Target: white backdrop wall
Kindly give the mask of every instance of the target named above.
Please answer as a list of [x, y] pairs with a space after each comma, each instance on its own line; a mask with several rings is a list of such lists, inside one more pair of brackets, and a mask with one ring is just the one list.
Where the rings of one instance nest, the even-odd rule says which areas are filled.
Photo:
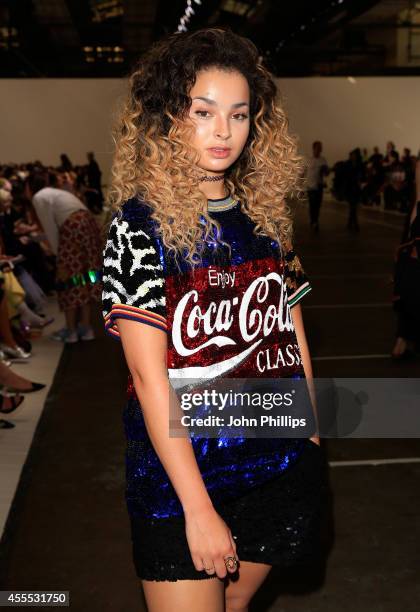
[[32, 161], [38, 159], [49, 165], [60, 165], [60, 153], [67, 153], [73, 164], [85, 164], [87, 151], [94, 151], [104, 174], [103, 180], [107, 181], [112, 154], [111, 126], [113, 114], [126, 84], [123, 79], [0, 79], [0, 163]]
[[279, 79], [277, 83], [290, 121], [291, 128], [299, 135], [301, 151], [306, 155], [311, 154], [311, 145], [314, 140], [321, 140], [328, 163], [332, 165], [337, 160], [347, 158], [350, 151], [356, 147], [367, 148], [370, 155], [373, 146], [378, 146], [384, 152], [387, 140], [392, 140], [401, 153], [404, 147], [410, 147], [412, 154], [417, 155], [420, 149], [420, 77], [375, 77], [351, 78], [341, 77], [315, 78]]
[[[112, 153], [111, 126], [118, 102], [126, 87], [126, 81], [122, 79], [0, 79], [0, 163], [40, 160], [47, 164], [59, 165], [59, 154], [66, 152], [74, 164], [86, 163], [86, 151], [93, 150], [104, 172], [104, 180], [107, 182]], [[312, 141], [318, 139], [323, 142], [325, 156], [330, 164], [347, 157], [349, 151], [356, 146], [365, 147], [370, 151], [375, 144], [383, 150], [387, 140], [393, 140], [399, 150], [408, 145], [416, 155], [420, 148], [419, 108], [420, 104], [420, 79], [416, 77], [367, 77], [350, 79], [343, 77], [278, 79], [279, 90], [293, 131], [299, 138], [301, 153], [310, 155]]]

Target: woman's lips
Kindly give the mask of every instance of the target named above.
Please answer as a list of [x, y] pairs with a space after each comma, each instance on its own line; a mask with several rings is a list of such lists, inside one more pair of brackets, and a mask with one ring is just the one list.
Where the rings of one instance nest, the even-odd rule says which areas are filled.
[[209, 148], [208, 150], [211, 154], [213, 156], [219, 158], [226, 158], [230, 153], [231, 149], [227, 148], [223, 148], [215, 147], [213, 148]]

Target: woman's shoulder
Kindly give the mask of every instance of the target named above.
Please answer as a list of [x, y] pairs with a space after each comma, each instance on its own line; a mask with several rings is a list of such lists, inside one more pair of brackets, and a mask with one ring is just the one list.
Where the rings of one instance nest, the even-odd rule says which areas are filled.
[[112, 215], [110, 221], [110, 229], [117, 228], [124, 233], [135, 232], [136, 234], [139, 230], [150, 237], [157, 236], [157, 224], [151, 215], [153, 208], [138, 196], [135, 196], [126, 200]]
[[[140, 270], [142, 261], [149, 260], [148, 265], [152, 263], [153, 258], [160, 256], [160, 246], [154, 230], [154, 220], [150, 218], [151, 207], [138, 198], [134, 197], [125, 201], [112, 215], [108, 226], [104, 254], [105, 264], [115, 260], [119, 262], [117, 268], [122, 269], [127, 267]], [[160, 264], [153, 261], [154, 266]]]
[[146, 202], [138, 196], [134, 196], [123, 202], [119, 210], [115, 211], [114, 217], [121, 221], [125, 221], [129, 223], [144, 223], [151, 220], [152, 207]]

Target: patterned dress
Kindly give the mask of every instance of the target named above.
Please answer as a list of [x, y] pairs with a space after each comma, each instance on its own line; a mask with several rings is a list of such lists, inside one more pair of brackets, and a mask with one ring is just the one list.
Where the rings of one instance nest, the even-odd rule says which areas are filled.
[[[118, 319], [125, 318], [155, 327], [167, 335], [168, 379], [178, 386], [191, 379], [216, 380], [221, 377], [254, 378], [305, 378], [301, 356], [290, 311], [311, 289], [297, 254], [291, 249], [284, 254], [277, 241], [252, 233], [255, 225], [241, 209], [240, 202], [229, 199], [208, 201], [209, 213], [221, 223], [223, 244], [212, 239], [208, 241], [200, 264], [193, 269], [183, 260], [179, 268], [161, 240], [147, 204], [135, 198], [125, 203], [110, 225], [103, 263], [103, 315], [108, 335], [119, 340]], [[239, 558], [271, 563], [289, 564], [307, 556], [310, 534], [316, 531], [315, 517], [318, 507], [320, 448], [306, 438], [300, 438], [192, 437], [192, 443], [199, 468], [214, 505], [237, 531]], [[134, 559], [139, 577], [157, 580], [210, 577], [204, 572], [197, 572], [192, 564], [185, 541], [182, 506], [148, 436], [141, 407], [130, 375], [128, 380], [127, 399], [123, 417], [127, 439], [126, 462], [126, 500], [132, 528]], [[284, 506], [288, 486], [290, 504], [272, 525], [269, 519], [270, 509], [257, 506], [268, 499]], [[168, 537], [175, 548], [175, 560], [167, 554]], [[231, 246], [230, 256], [226, 244]]]
[[101, 302], [101, 285], [99, 281], [102, 261], [102, 243], [100, 237], [99, 229], [93, 216], [88, 210], [78, 210], [69, 216], [59, 229], [59, 238], [57, 258], [56, 281], [57, 297], [59, 306], [61, 310], [73, 309], [88, 304], [92, 301]]

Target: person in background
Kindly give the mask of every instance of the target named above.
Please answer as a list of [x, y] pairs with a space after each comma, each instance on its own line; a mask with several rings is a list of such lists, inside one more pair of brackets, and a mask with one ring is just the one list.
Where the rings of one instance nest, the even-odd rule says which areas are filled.
[[73, 169], [73, 165], [68, 156], [64, 153], [60, 155], [61, 165], [58, 169], [62, 172], [69, 172]]
[[370, 175], [369, 177], [369, 181], [371, 188], [371, 201], [379, 207], [381, 203], [381, 189], [384, 183], [385, 177], [385, 173], [382, 164], [384, 157], [380, 152], [378, 147], [373, 147], [373, 153], [369, 159], [368, 170]]
[[2, 261], [0, 265], [0, 283], [2, 287], [0, 307], [0, 349], [2, 358], [9, 357], [21, 361], [28, 360], [32, 354], [16, 343], [12, 328], [12, 319], [21, 313], [20, 306], [26, 305], [24, 301], [24, 290], [17, 280], [10, 267], [8, 267], [7, 262]]
[[401, 207], [401, 212], [407, 212], [411, 209], [410, 202], [413, 202], [416, 195], [416, 159], [411, 153], [411, 148], [403, 148], [403, 155], [400, 161], [405, 173], [407, 189], [406, 198], [402, 208]]
[[312, 146], [313, 154], [308, 163], [306, 187], [309, 205], [310, 221], [311, 230], [312, 229], [317, 232], [319, 231], [319, 215], [322, 202], [324, 184], [322, 179], [329, 174], [328, 165], [326, 159], [321, 155], [322, 151], [322, 143], [319, 141], [315, 141]]
[[100, 208], [102, 211], [103, 197], [101, 182], [102, 173], [98, 164], [92, 151], [87, 153], [88, 164], [86, 168], [87, 179], [88, 187], [94, 190], [98, 193], [98, 202], [100, 202]]
[[397, 316], [397, 323], [396, 340], [391, 355], [393, 359], [405, 359], [414, 357], [416, 345], [420, 346], [420, 159], [416, 164], [416, 191], [412, 207], [407, 215], [401, 243], [397, 250], [395, 260], [393, 299], [393, 306]]
[[384, 170], [382, 164], [383, 156], [379, 151], [379, 149], [376, 145], [373, 149], [373, 153], [366, 164], [366, 176], [367, 184], [364, 190], [365, 203], [369, 205], [375, 205], [380, 206], [381, 202], [381, 191], [384, 181]]
[[74, 171], [65, 171], [61, 173], [61, 183], [60, 188], [73, 194], [78, 198], [78, 194], [76, 186], [76, 181], [77, 177]]
[[348, 230], [358, 232], [360, 229], [357, 216], [357, 207], [361, 199], [361, 187], [364, 180], [364, 169], [359, 149], [355, 149], [350, 152], [349, 158], [345, 164], [344, 171], [344, 199], [349, 203], [349, 213], [347, 225]]
[[[15, 244], [10, 240], [9, 231], [14, 238], [19, 222], [19, 216], [11, 226], [6, 221], [13, 221], [14, 217], [12, 213], [16, 212], [12, 207], [12, 196], [10, 192], [0, 189], [0, 275], [4, 278], [5, 273], [9, 290], [7, 294], [16, 296], [10, 299], [11, 308], [10, 317], [14, 318], [19, 313], [21, 323], [28, 327], [43, 327], [51, 321], [43, 318], [29, 308], [29, 304], [37, 305], [42, 313], [43, 304], [41, 299], [45, 296], [41, 288], [22, 264], [24, 263], [33, 251], [29, 249], [25, 258], [21, 252], [29, 243], [16, 240], [21, 249], [16, 252], [10, 252], [7, 247]], [[17, 356], [14, 343], [7, 342], [13, 357]], [[29, 240], [29, 236], [21, 235], [20, 240]], [[0, 344], [1, 348], [6, 351]]]
[[373, 164], [378, 165], [376, 164], [381, 164], [384, 156], [380, 153], [379, 149], [380, 148], [376, 146], [373, 148], [373, 152], [368, 161]]
[[[41, 239], [42, 232], [37, 224], [31, 203], [23, 197], [21, 184], [15, 184], [9, 192], [0, 188], [0, 229], [2, 241], [2, 253], [10, 257], [22, 257], [20, 265], [33, 279], [43, 292], [49, 293], [53, 288], [53, 276], [48, 256], [48, 250], [44, 249], [45, 244]], [[19, 277], [20, 270], [17, 271]]]
[[[52, 319], [43, 318], [35, 313], [26, 302], [27, 296], [25, 290], [14, 273], [12, 268], [13, 264], [6, 259], [0, 258], [0, 278], [4, 281], [5, 291], [7, 299], [7, 308], [10, 322], [19, 317], [21, 328], [29, 329], [33, 327], [41, 329], [50, 323]], [[26, 359], [30, 356], [30, 352], [23, 347], [17, 345], [14, 338], [3, 333], [0, 326], [0, 334], [2, 341], [0, 343], [0, 350], [13, 358]]]
[[408, 183], [405, 169], [396, 152], [392, 151], [389, 156], [393, 163], [387, 165], [386, 180], [386, 185], [384, 189], [384, 207], [388, 210], [395, 210], [397, 207], [397, 203], [399, 203], [401, 212], [407, 212], [409, 192]]
[[[38, 385], [20, 377], [10, 370], [8, 366], [10, 362], [4, 362], [5, 354], [0, 350], [0, 414], [7, 414], [13, 411], [22, 404], [24, 398], [19, 391], [10, 388], [19, 385], [29, 388]], [[0, 277], [0, 335], [3, 322], [9, 323], [7, 311], [6, 300], [4, 289], [4, 281]], [[0, 418], [0, 429], [10, 429], [15, 427], [13, 422]], [[39, 388], [44, 387], [40, 383]], [[34, 391], [39, 389], [33, 388]]]
[[386, 153], [382, 163], [384, 167], [388, 167], [394, 163], [395, 159], [399, 160], [399, 153], [395, 150], [395, 145], [392, 141], [388, 141], [386, 145]]
[[[47, 173], [31, 173], [25, 183], [28, 197], [32, 198], [33, 206], [53, 251], [57, 258], [56, 285], [59, 308], [64, 311], [66, 319], [66, 329], [64, 334], [54, 339], [62, 339], [67, 343], [74, 343], [80, 340], [94, 340], [94, 334], [91, 324], [91, 301], [101, 301], [101, 288], [99, 276], [102, 263], [102, 245], [97, 225], [92, 214], [78, 198], [67, 191], [48, 186]], [[78, 331], [77, 316], [80, 309], [80, 323]]]

